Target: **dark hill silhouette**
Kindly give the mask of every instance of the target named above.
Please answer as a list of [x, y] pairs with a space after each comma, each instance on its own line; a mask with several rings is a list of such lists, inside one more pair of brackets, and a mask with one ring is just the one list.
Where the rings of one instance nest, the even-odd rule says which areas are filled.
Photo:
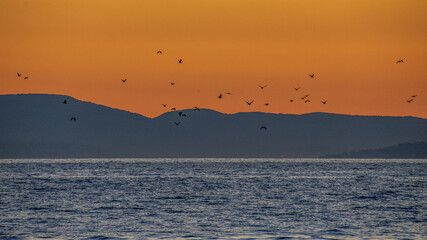
[[[225, 114], [206, 109], [195, 111], [191, 109], [168, 112], [152, 119], [133, 113], [78, 100], [68, 96], [40, 94], [24, 94], [20, 95], [0, 95], [0, 158], [10, 158], [123, 157], [315, 157], [342, 152], [385, 147], [405, 142], [427, 141], [427, 119], [406, 117], [355, 116], [324, 113], [312, 113], [300, 115], [251, 112]], [[266, 126], [268, 131], [259, 130], [261, 126]], [[178, 112], [182, 112], [186, 117], [179, 116]], [[77, 121], [69, 121], [74, 116]], [[178, 126], [174, 122], [181, 122]], [[62, 103], [67, 99], [67, 104]]]
[[418, 142], [414, 143], [404, 143], [384, 148], [363, 150], [361, 151], [355, 151], [347, 153], [335, 154], [323, 156], [323, 158], [381, 158], [388, 159], [392, 158], [399, 159], [427, 159], [427, 142]]

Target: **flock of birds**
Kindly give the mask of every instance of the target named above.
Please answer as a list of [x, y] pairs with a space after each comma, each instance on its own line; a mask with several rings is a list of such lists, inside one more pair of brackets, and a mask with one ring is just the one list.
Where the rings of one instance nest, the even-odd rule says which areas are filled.
[[[309, 103], [312, 101], [309, 99], [310, 95], [311, 94], [305, 94], [304, 96], [300, 97], [300, 101], [301, 100], [305, 103]], [[220, 93], [217, 98], [221, 99], [225, 96], [222, 94], [228, 95], [232, 95], [231, 91], [224, 93]], [[418, 95], [412, 95], [410, 99], [405, 101], [408, 103], [412, 103], [417, 96]], [[178, 117], [186, 117], [188, 116], [184, 113], [180, 111], [179, 113], [178, 111]], [[254, 103], [254, 99], [249, 101], [245, 101], [245, 103], [249, 106], [250, 106]], [[258, 85], [258, 87], [262, 90], [263, 90], [269, 85]], [[315, 75], [316, 74], [312, 73], [307, 75], [310, 78], [315, 78]], [[267, 131], [267, 126], [262, 126], [258, 129]], [[182, 123], [180, 121], [176, 121], [173, 123], [177, 126], [178, 126]], [[178, 64], [183, 64], [183, 59], [179, 59], [177, 60]], [[196, 106], [192, 108], [195, 111], [200, 111], [199, 107]], [[71, 116], [70, 121], [77, 121], [77, 117], [72, 117]], [[323, 105], [327, 104], [327, 100], [322, 100], [320, 101]], [[403, 63], [403, 59], [401, 59], [396, 62], [396, 64]], [[302, 87], [295, 87], [294, 89], [295, 91], [299, 91]], [[126, 83], [128, 79], [124, 78], [126, 79], [121, 79], [122, 83]], [[174, 106], [169, 110], [171, 111], [175, 111], [177, 110]], [[155, 53], [159, 54], [163, 54], [164, 53], [160, 50], [159, 50]], [[21, 73], [17, 72], [17, 76], [20, 77], [23, 75]], [[67, 100], [63, 100], [62, 104], [67, 104]], [[165, 108], [166, 108], [168, 104], [160, 104]], [[173, 86], [175, 85], [175, 82], [170, 82], [170, 85]], [[28, 79], [29, 77], [24, 75], [24, 79]], [[269, 103], [264, 103], [265, 106], [269, 106]], [[291, 103], [295, 101], [294, 99], [290, 99]]]

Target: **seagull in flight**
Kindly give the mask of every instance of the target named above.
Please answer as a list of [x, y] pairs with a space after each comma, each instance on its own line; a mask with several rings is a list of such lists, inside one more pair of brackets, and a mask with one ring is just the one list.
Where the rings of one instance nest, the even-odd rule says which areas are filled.
[[312, 102], [310, 100], [306, 100], [305, 103], [310, 102]]
[[172, 86], [176, 84], [173, 82], [171, 82], [170, 85], [172, 85]]
[[224, 94], [231, 95], [233, 94], [231, 92], [227, 92]]
[[172, 108], [169, 110], [174, 111], [176, 110], [176, 108]]
[[168, 105], [166, 104], [160, 104], [164, 107], [166, 107]]
[[405, 62], [401, 59], [397, 61], [396, 64]]
[[70, 118], [70, 121], [76, 121], [76, 119], [77, 118], [74, 117]]
[[301, 88], [299, 86], [298, 88], [295, 88], [294, 87], [295, 91], [297, 91]]
[[179, 58], [178, 63], [182, 64], [182, 61], [184, 60], [180, 59]]
[[269, 85], [263, 85], [265, 86], [258, 85], [258, 88], [259, 86], [262, 90], [263, 89]]
[[20, 77], [22, 75], [19, 73], [17, 73], [17, 76]]
[[290, 102], [294, 102], [294, 100], [292, 99], [290, 99]]
[[222, 94], [221, 93], [218, 97], [220, 100], [222, 98]]
[[181, 122], [174, 122], [176, 126], [180, 125]]
[[65, 100], [61, 103], [66, 104], [67, 104], [67, 101]]
[[251, 105], [253, 103], [253, 99], [251, 102], [245, 101], [248, 105]]
[[262, 126], [261, 125], [260, 130], [267, 130], [267, 127], [266, 126]]
[[162, 54], [162, 51], [160, 50], [156, 52], [158, 53], [156, 54]]
[[194, 109], [194, 111], [200, 111], [200, 109], [196, 106], [192, 109]]
[[124, 84], [127, 80], [128, 79], [121, 79], [121, 80]]
[[269, 103], [266, 103], [263, 105], [268, 106], [269, 106]]
[[327, 100], [323, 101], [322, 102], [321, 100], [322, 104], [326, 104], [327, 102]]
[[411, 103], [414, 99], [411, 99], [406, 101], [409, 102], [407, 103]]
[[311, 78], [314, 78], [314, 74], [309, 74], [307, 75]]
[[410, 96], [413, 98], [417, 97], [417, 95], [412, 95], [414, 96]]
[[311, 95], [309, 94], [306, 95], [301, 98], [303, 100]]
[[28, 79], [27, 75], [26, 77], [25, 75], [24, 79]]

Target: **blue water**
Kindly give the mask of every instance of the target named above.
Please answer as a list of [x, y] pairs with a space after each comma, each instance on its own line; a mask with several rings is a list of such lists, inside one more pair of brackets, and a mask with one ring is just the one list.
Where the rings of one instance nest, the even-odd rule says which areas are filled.
[[336, 160], [314, 159], [53, 159], [49, 160], [0, 160], [0, 239], [35, 239], [39, 238], [72, 239], [223, 239], [378, 239], [427, 239], [427, 160]]

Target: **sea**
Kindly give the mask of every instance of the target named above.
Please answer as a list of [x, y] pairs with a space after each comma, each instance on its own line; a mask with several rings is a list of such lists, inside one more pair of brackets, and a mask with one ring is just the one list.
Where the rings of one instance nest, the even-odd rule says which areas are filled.
[[410, 160], [406, 159], [212, 159], [0, 159], [0, 239], [427, 239], [427, 159]]

